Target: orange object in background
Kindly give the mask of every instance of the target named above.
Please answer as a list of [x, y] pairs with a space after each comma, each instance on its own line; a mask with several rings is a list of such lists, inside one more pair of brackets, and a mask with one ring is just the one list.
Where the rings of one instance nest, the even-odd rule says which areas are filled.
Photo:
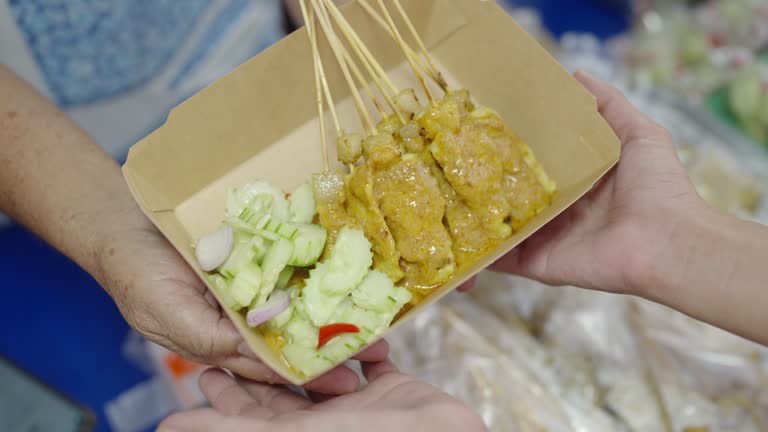
[[164, 359], [165, 364], [173, 377], [176, 379], [180, 379], [187, 375], [198, 372], [202, 366], [196, 363], [190, 361], [173, 352], [169, 352]]

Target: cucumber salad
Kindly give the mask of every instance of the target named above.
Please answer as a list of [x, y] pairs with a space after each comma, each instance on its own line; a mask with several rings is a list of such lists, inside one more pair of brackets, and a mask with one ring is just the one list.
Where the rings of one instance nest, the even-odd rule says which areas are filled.
[[413, 298], [406, 288], [398, 287], [385, 273], [373, 269], [372, 245], [361, 229], [346, 227], [340, 230], [331, 248], [326, 250], [327, 230], [316, 222], [316, 205], [312, 186], [306, 182], [289, 195], [265, 181], [256, 181], [228, 192], [225, 220], [221, 228], [197, 241], [196, 252], [198, 261], [225, 307], [244, 315], [249, 326], [261, 332], [278, 355], [301, 375], [312, 377], [347, 359], [387, 330], [398, 313]]

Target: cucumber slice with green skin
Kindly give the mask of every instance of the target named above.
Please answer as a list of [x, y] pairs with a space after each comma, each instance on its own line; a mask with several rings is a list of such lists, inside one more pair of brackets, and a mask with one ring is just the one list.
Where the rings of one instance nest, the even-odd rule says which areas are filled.
[[345, 360], [358, 351], [362, 346], [366, 344], [368, 339], [362, 338], [357, 334], [343, 334], [333, 338], [324, 346], [318, 351], [320, 356], [320, 357], [329, 359], [336, 363]]
[[221, 301], [223, 306], [228, 309], [237, 310], [237, 302], [231, 297], [229, 285], [226, 279], [220, 275], [217, 274], [207, 275], [207, 278], [214, 291], [215, 291]]
[[294, 267], [286, 266], [280, 273], [280, 274], [275, 285], [275, 289], [286, 289], [294, 273]]
[[269, 213], [275, 218], [281, 220], [287, 220], [289, 216], [289, 212], [288, 203], [283, 192], [277, 188], [264, 181], [256, 181], [236, 189], [229, 190], [227, 202], [227, 218], [237, 218], [246, 208], [251, 206], [255, 197], [264, 194], [272, 196], [271, 208], [264, 213]]
[[305, 376], [313, 376], [322, 371], [331, 367], [334, 363], [331, 359], [321, 355], [315, 348], [299, 345], [288, 344], [282, 350], [283, 354], [290, 365], [301, 374]]
[[258, 220], [263, 216], [271, 213], [273, 198], [270, 194], [263, 194], [256, 195], [243, 209], [238, 216], [238, 218], [245, 223], [251, 224]]
[[263, 214], [253, 225], [254, 228], [262, 230], [263, 229], [272, 221], [272, 215], [270, 214]]
[[406, 289], [396, 287], [392, 281], [386, 274], [376, 270], [372, 270], [366, 276], [363, 281], [351, 294], [352, 299], [355, 305], [363, 309], [379, 312], [386, 312], [399, 311], [403, 305], [411, 300], [412, 296], [410, 292]]
[[327, 236], [327, 231], [322, 226], [314, 225], [301, 224], [297, 226], [297, 233], [292, 239], [294, 246], [293, 254], [289, 262], [290, 265], [297, 267], [309, 267], [315, 264], [321, 256], [326, 244]]
[[237, 243], [230, 256], [220, 268], [219, 273], [229, 280], [234, 279], [240, 270], [252, 263], [260, 261], [266, 252], [267, 248], [266, 241], [259, 237], [248, 237], [243, 235]]
[[249, 306], [254, 299], [258, 294], [263, 279], [261, 269], [256, 263], [252, 263], [240, 269], [233, 280], [230, 287], [230, 294], [239, 309]]
[[254, 259], [260, 264], [264, 259], [269, 249], [269, 242], [263, 238], [258, 236], [254, 236], [250, 244], [251, 248], [255, 255]]
[[283, 333], [283, 337], [287, 340], [289, 344], [311, 347], [314, 351], [318, 343], [319, 331], [310, 321], [298, 314], [294, 314], [293, 318], [288, 323]]
[[327, 271], [328, 267], [326, 263], [319, 263], [315, 269], [311, 271], [305, 286], [301, 292], [301, 296], [298, 307], [307, 315], [314, 325], [318, 327], [329, 324], [332, 316], [337, 307], [345, 298], [344, 296], [329, 296], [322, 292], [319, 285]]
[[316, 213], [316, 204], [312, 187], [309, 183], [305, 183], [300, 186], [291, 194], [289, 199], [290, 219], [292, 222], [299, 223], [308, 224], [312, 222]]
[[268, 231], [264, 229], [259, 229], [249, 225], [236, 218], [228, 218], [225, 222], [234, 228], [234, 229], [239, 230], [254, 236], [259, 236], [271, 241], [275, 241], [281, 237], [272, 232]]
[[278, 221], [273, 219], [263, 228], [266, 230], [276, 234], [282, 237], [290, 240], [294, 239], [298, 231], [298, 227], [293, 223]]
[[293, 253], [293, 244], [287, 239], [280, 238], [272, 244], [262, 263], [262, 273], [263, 271], [262, 281], [257, 302], [253, 306], [255, 307], [265, 303], [274, 289], [279, 277], [281, 273], [286, 267]]
[[389, 324], [397, 311], [393, 313], [379, 313], [374, 311], [363, 309], [355, 305], [350, 298], [345, 298], [343, 302], [337, 306], [330, 321], [334, 322], [354, 324], [361, 330], [356, 337], [366, 340], [383, 333], [389, 326]]
[[328, 295], [337, 296], [345, 296], [351, 293], [361, 282], [368, 272], [372, 264], [373, 256], [371, 249], [371, 244], [367, 239], [362, 231], [348, 228], [343, 228], [340, 232], [327, 263], [328, 269], [320, 285], [322, 292]]
[[291, 301], [291, 306], [296, 312], [298, 314], [306, 316], [306, 314], [301, 300], [301, 296], [303, 289], [299, 285], [291, 285], [287, 290], [289, 297]]

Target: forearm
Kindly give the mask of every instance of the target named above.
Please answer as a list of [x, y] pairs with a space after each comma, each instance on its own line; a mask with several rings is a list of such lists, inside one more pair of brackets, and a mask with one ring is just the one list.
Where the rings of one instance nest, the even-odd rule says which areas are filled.
[[54, 106], [28, 85], [0, 66], [0, 184], [0, 209], [24, 225], [93, 274], [98, 272], [97, 256], [108, 251], [108, 246], [116, 231], [140, 227], [147, 224], [130, 196], [119, 167], [89, 136]]
[[753, 223], [740, 221], [713, 211], [707, 211], [689, 219], [688, 223], [678, 229], [670, 240], [670, 246], [657, 261], [657, 268], [650, 272], [645, 284], [644, 295], [650, 299], [667, 305], [693, 317], [710, 323], [760, 343], [768, 345], [768, 254], [768, 227]]

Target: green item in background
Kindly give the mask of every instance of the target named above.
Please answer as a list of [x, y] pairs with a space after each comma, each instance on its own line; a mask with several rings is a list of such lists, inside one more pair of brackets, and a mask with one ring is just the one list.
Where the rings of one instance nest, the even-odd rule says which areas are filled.
[[[768, 149], [768, 96], [762, 90], [762, 83], [753, 83], [747, 79], [742, 81], [736, 90], [744, 93], [738, 97], [740, 105], [732, 105], [731, 91], [735, 91], [731, 84], [722, 87], [711, 93], [704, 101], [706, 109], [713, 113], [717, 118]], [[756, 61], [768, 65], [768, 48], [758, 54]], [[745, 119], [745, 113], [752, 113], [752, 119]]]

